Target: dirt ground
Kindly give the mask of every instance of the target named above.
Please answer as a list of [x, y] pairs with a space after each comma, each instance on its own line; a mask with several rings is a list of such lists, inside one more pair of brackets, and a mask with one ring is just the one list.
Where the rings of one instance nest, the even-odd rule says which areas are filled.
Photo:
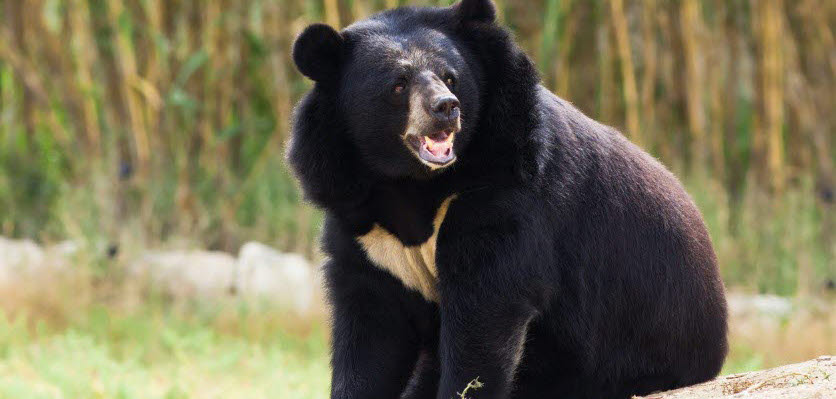
[[780, 399], [810, 399], [814, 398], [829, 399], [836, 398], [836, 356], [822, 356], [816, 359], [801, 363], [782, 366], [771, 369], [745, 373], [733, 374], [719, 377], [714, 380], [698, 385], [642, 397], [644, 399], [739, 398]]

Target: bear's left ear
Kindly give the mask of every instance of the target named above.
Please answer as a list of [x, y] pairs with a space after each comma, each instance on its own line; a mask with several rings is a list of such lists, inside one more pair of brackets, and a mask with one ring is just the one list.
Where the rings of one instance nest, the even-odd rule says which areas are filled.
[[462, 21], [470, 21], [491, 23], [495, 21], [496, 17], [496, 9], [492, 0], [463, 0], [454, 6], [458, 14]]
[[334, 79], [338, 74], [342, 56], [343, 38], [336, 30], [325, 24], [317, 23], [309, 26], [300, 34], [293, 45], [292, 56], [297, 67], [301, 73], [315, 81], [319, 82]]

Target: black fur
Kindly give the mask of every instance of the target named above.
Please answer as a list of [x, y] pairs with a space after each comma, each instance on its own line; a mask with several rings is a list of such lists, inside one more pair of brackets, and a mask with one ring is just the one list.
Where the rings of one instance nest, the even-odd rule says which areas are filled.
[[335, 80], [340, 69], [342, 54], [342, 37], [330, 26], [323, 24], [312, 24], [305, 29], [296, 40], [292, 54], [294, 61], [302, 73], [312, 79], [318, 81]]
[[[339, 52], [297, 43], [293, 53], [303, 73], [315, 75], [313, 64], [339, 65], [335, 79], [319, 79], [296, 109], [289, 159], [308, 198], [327, 212], [322, 244], [330, 259], [324, 267], [333, 314], [332, 399], [452, 398], [477, 376], [485, 387], [468, 393], [473, 398], [622, 398], [706, 381], [718, 374], [727, 351], [725, 298], [711, 243], [698, 211], [673, 174], [613, 129], [597, 123], [540, 86], [534, 67], [505, 30], [493, 23], [495, 12], [490, 1], [466, 0], [450, 8], [395, 9], [352, 25], [340, 33]], [[432, 49], [436, 61], [425, 68], [455, 65], [465, 83], [453, 91], [462, 103], [463, 131], [455, 143], [458, 160], [450, 167], [433, 173], [393, 139], [404, 131], [405, 105], [387, 96], [392, 82], [386, 68], [395, 68], [382, 53], [371, 51], [379, 40], [394, 40]], [[432, 218], [443, 199], [457, 193], [439, 232], [437, 254], [439, 303], [430, 302], [370, 261], [356, 239], [378, 223], [408, 246], [424, 242], [432, 233]]]

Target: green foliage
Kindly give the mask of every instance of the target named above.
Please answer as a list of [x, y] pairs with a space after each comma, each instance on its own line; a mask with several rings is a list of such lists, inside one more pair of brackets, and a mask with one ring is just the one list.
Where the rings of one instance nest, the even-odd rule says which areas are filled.
[[787, 193], [778, 200], [770, 200], [750, 186], [746, 190], [743, 202], [740, 206], [729, 206], [730, 200], [718, 184], [695, 179], [686, 180], [686, 186], [702, 212], [715, 246], [724, 280], [727, 286], [748, 288], [751, 292], [791, 295], [800, 290], [816, 289], [825, 283], [825, 279], [834, 277], [832, 258], [821, 234], [827, 222], [827, 215], [822, 214], [815, 197], [803, 194], [811, 190], [809, 181], [799, 183], [801, 187]]

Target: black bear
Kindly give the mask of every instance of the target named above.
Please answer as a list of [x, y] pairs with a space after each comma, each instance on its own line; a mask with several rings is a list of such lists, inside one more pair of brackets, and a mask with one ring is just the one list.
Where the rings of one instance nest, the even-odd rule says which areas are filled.
[[484, 386], [466, 392], [472, 398], [621, 398], [707, 381], [719, 373], [727, 351], [726, 301], [713, 249], [700, 213], [675, 176], [614, 129], [595, 122], [541, 86], [535, 68], [504, 28], [495, 23], [495, 8], [490, 0], [464, 0], [450, 7], [392, 9], [338, 31], [321, 24], [309, 25], [296, 40], [292, 56], [300, 72], [316, 82], [296, 108], [288, 157], [307, 198], [326, 211], [322, 247], [330, 257], [324, 268], [332, 314], [332, 399], [453, 398], [476, 378]]

